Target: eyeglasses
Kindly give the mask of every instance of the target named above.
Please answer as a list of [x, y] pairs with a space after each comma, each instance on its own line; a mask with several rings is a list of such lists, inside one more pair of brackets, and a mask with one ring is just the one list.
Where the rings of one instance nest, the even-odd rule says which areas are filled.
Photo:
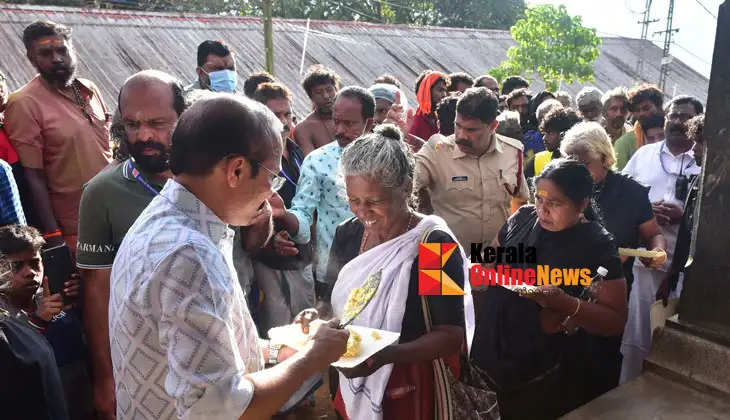
[[277, 191], [281, 189], [286, 181], [285, 177], [280, 176], [260, 163], [257, 163], [258, 166], [264, 169], [272, 175], [272, 177], [270, 181], [272, 191]]
[[23, 260], [11, 261], [12, 272], [16, 273], [23, 269], [24, 266], [27, 265], [34, 271], [39, 271], [41, 267], [41, 258], [30, 258], [32, 259]]

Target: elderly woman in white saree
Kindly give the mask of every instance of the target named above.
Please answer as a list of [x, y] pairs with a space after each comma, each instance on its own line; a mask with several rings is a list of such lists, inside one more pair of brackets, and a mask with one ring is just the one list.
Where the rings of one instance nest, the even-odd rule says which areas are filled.
[[418, 284], [418, 242], [441, 243], [456, 243], [455, 237], [442, 218], [418, 214], [409, 207], [415, 163], [397, 128], [391, 125], [384, 125], [349, 145], [343, 152], [340, 165], [351, 209], [355, 216], [339, 225], [334, 238], [327, 275], [336, 277], [331, 300], [334, 314], [342, 320], [344, 307], [351, 290], [360, 286], [370, 274], [382, 270], [382, 278], [375, 296], [353, 324], [401, 333], [399, 342], [385, 348], [354, 369], [339, 369], [339, 386], [335, 401], [336, 410], [346, 419], [370, 419], [393, 418], [434, 419], [436, 395], [432, 365], [434, 359], [443, 358], [457, 377], [458, 356], [472, 340], [474, 318], [468, 279], [467, 259], [461, 247], [454, 252], [443, 267], [443, 271], [467, 293], [463, 296], [427, 296], [433, 328], [427, 332]]

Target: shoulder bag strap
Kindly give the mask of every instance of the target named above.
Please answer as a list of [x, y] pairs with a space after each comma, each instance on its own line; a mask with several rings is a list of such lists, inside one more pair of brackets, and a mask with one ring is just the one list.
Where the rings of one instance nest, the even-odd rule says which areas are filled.
[[[448, 368], [442, 358], [433, 359], [434, 383], [434, 420], [452, 420], [452, 399], [451, 390], [446, 370]], [[421, 295], [422, 310], [424, 318], [426, 333], [432, 332], [432, 321], [426, 295]], [[424, 243], [435, 228], [425, 230], [420, 242]]]

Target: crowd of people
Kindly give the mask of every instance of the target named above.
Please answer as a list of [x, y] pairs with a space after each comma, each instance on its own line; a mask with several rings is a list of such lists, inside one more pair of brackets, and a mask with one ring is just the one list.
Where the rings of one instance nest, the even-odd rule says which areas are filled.
[[[301, 83], [313, 109], [297, 123], [290, 89], [267, 72], [254, 73], [239, 87], [235, 56], [224, 42], [208, 40], [198, 45], [196, 79], [188, 85], [162, 70], [144, 70], [129, 76], [119, 90], [117, 107], [105, 103], [95, 82], [79, 77], [71, 27], [39, 20], [24, 28], [23, 43], [38, 74], [11, 95], [0, 72], [0, 329], [0, 369], [9, 380], [0, 381], [1, 418], [54, 419], [266, 418], [312, 404], [315, 389], [329, 385], [333, 409], [343, 419], [440, 418], [444, 391], [432, 366], [441, 359], [457, 379], [462, 356], [486, 373], [499, 405], [483, 418], [524, 419], [555, 418], [640, 375], [651, 346], [650, 308], [681, 293], [704, 151], [702, 102], [684, 94], [667, 100], [656, 86], [645, 84], [603, 92], [587, 85], [573, 98], [568, 92], [532, 91], [528, 80], [424, 70], [415, 81], [416, 104], [409, 104], [402, 83], [390, 74], [381, 75], [369, 86], [341, 86], [338, 74], [323, 65], [311, 66]], [[534, 247], [537, 259], [510, 263], [511, 268], [588, 268], [594, 281], [590, 286], [544, 285], [530, 295], [501, 287], [471, 288], [469, 276], [473, 246]], [[399, 339], [351, 369], [329, 367], [344, 354], [350, 330], [337, 328], [350, 292], [378, 271], [378, 291], [353, 324], [400, 333]], [[466, 295], [422, 295], [419, 291], [419, 243], [459, 244], [441, 269]], [[268, 340], [269, 329], [295, 323], [308, 331], [314, 317], [323, 320], [300, 350]], [[634, 258], [619, 254], [619, 248], [655, 250], [651, 257]]]

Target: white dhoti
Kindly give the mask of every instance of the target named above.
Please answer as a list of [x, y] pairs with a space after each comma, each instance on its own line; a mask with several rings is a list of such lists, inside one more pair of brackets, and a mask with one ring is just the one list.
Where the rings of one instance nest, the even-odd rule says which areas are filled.
[[[662, 233], [667, 241], [667, 252], [668, 256], [661, 270], [647, 269], [637, 258], [633, 267], [634, 280], [629, 298], [627, 321], [622, 338], [621, 351], [623, 358], [620, 379], [620, 384], [634, 379], [642, 373], [644, 360], [648, 355], [651, 349], [652, 339], [651, 322], [650, 317], [651, 307], [656, 301], [656, 294], [662, 282], [668, 276], [667, 271], [671, 266], [671, 262], [676, 241], [678, 226], [674, 225], [666, 227], [660, 227]], [[680, 272], [679, 282], [676, 289], [670, 293], [669, 298], [679, 297], [682, 287], [683, 276]]]

